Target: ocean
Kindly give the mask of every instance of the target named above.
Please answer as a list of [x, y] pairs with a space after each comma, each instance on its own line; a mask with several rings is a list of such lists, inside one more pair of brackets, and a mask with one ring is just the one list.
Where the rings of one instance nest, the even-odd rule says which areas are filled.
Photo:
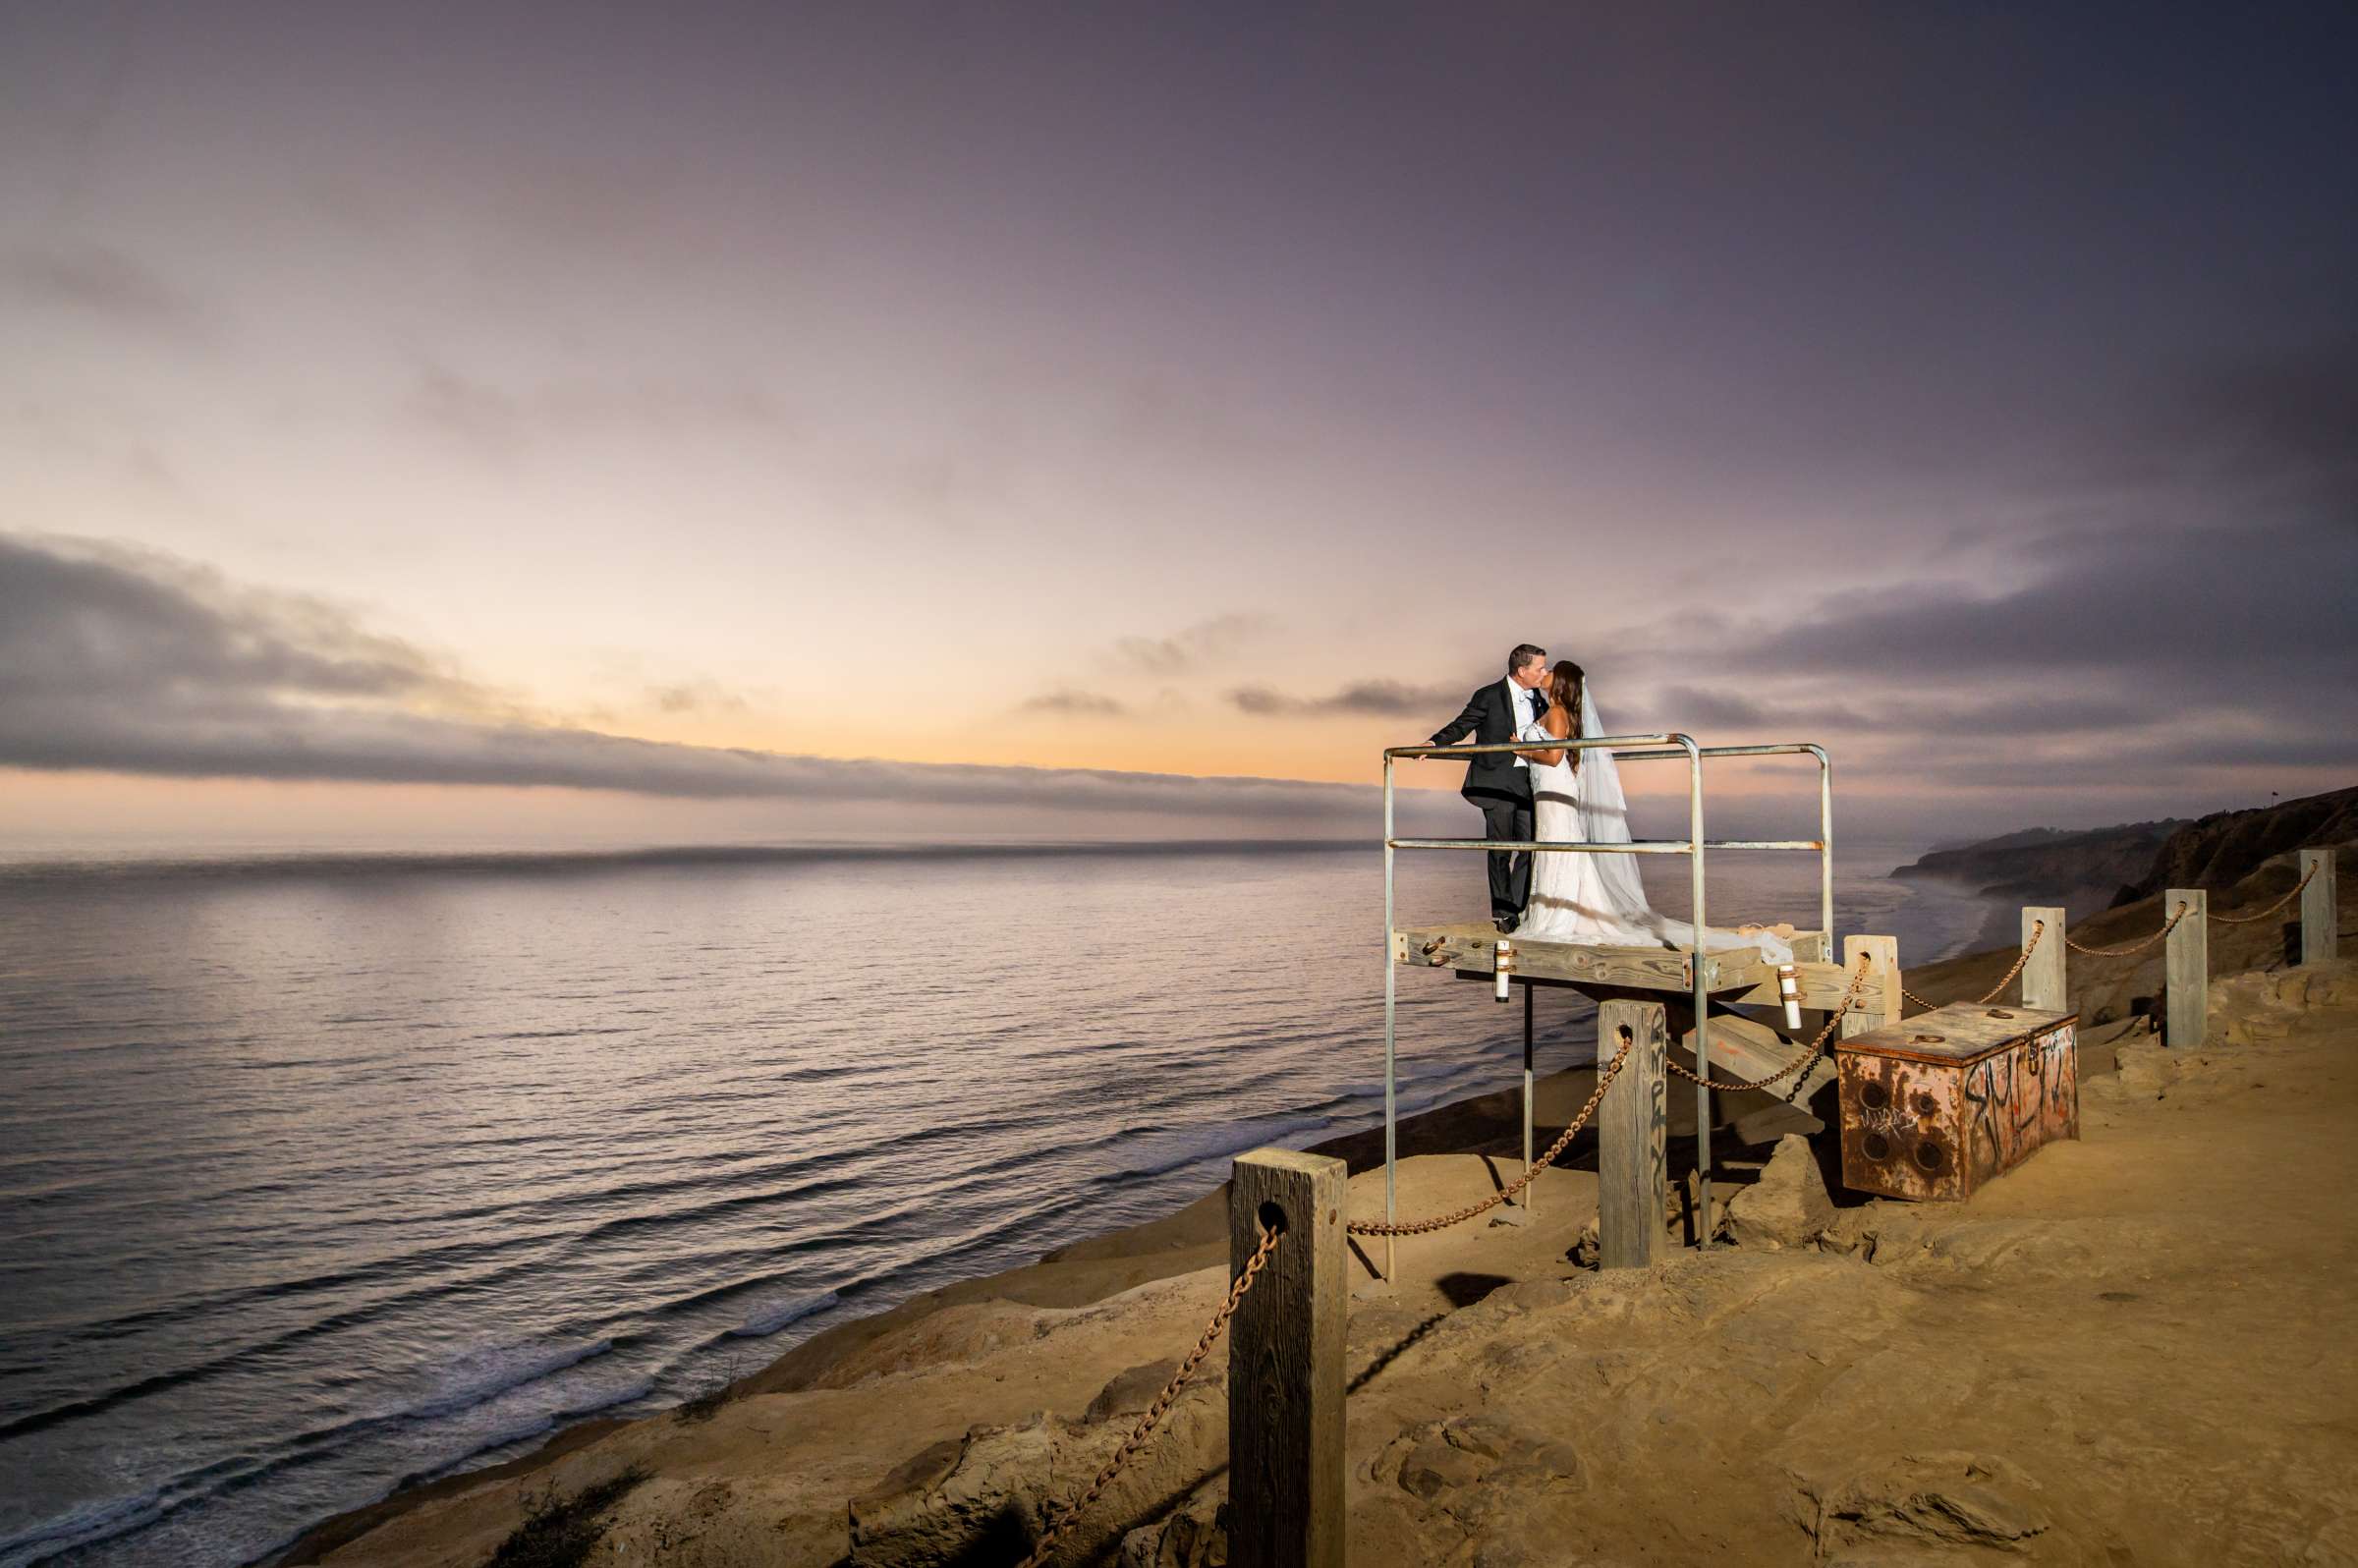
[[[827, 1324], [1170, 1210], [1221, 1181], [1233, 1153], [1270, 1142], [1298, 1146], [1381, 1121], [1381, 859], [1365, 844], [653, 852], [633, 856], [297, 856], [169, 863], [115, 859], [0, 867], [0, 1564], [242, 1564], [267, 1556], [319, 1519], [425, 1478], [513, 1457], [575, 1418], [652, 1411], [760, 1366]], [[1410, 1110], [1519, 1081], [1519, 1013], [1440, 975], [1401, 980], [1402, 1104]], [[1912, 963], [1959, 951], [1982, 923], [1978, 901], [1883, 875], [1921, 845], [1843, 846], [1838, 928], [1896, 932]], [[1724, 854], [1712, 860], [1713, 918], [1816, 920], [1814, 859]], [[1403, 918], [1475, 919], [1485, 906], [1474, 857], [1403, 854]], [[1553, 993], [1541, 1000], [1543, 1069], [1590, 1059], [1587, 1006]], [[1663, 910], [1683, 914], [1682, 882], [1656, 888]]]

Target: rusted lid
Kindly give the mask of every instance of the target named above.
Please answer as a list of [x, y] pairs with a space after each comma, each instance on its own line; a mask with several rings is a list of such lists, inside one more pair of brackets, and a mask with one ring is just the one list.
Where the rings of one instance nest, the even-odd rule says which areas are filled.
[[2078, 1019], [2075, 1013], [1969, 1004], [1952, 1004], [1835, 1042], [1835, 1051], [1878, 1055], [1936, 1063], [1972, 1062]]

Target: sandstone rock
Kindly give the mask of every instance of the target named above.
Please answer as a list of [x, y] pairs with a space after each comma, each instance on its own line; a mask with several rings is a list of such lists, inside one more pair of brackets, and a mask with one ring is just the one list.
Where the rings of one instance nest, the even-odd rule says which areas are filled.
[[1219, 1568], [1228, 1561], [1227, 1520], [1224, 1483], [1215, 1482], [1198, 1489], [1183, 1505], [1165, 1517], [1130, 1531], [1122, 1540], [1119, 1561], [1122, 1568]]
[[2330, 1520], [2308, 1544], [2300, 1560], [2303, 1564], [2322, 1565], [2358, 1563], [2358, 1513], [2342, 1513]]
[[1451, 1446], [1482, 1459], [1494, 1461], [1502, 1458], [1516, 1446], [1516, 1436], [1512, 1428], [1496, 1416], [1477, 1414], [1444, 1424], [1440, 1435]]
[[[1023, 1558], [1043, 1532], [1047, 1516], [1084, 1488], [1127, 1435], [1127, 1422], [1075, 1423], [1045, 1418], [1015, 1427], [972, 1428], [965, 1437], [926, 1449], [850, 1505], [851, 1563], [856, 1568], [947, 1568], [947, 1564]], [[1050, 1561], [1062, 1565], [1094, 1561], [1105, 1552], [1124, 1524], [1170, 1505], [1226, 1458], [1226, 1390], [1198, 1381], [1182, 1392], [1152, 1438], [1059, 1543]]]
[[1520, 1537], [1508, 1537], [1484, 1540], [1475, 1550], [1472, 1568], [1617, 1568], [1614, 1560], [1596, 1556], [1573, 1545]]
[[1106, 1421], [1118, 1415], [1138, 1415], [1146, 1412], [1178, 1369], [1178, 1359], [1172, 1358], [1143, 1364], [1120, 1372], [1108, 1381], [1087, 1409], [1084, 1419], [1090, 1422]]
[[1431, 1502], [1443, 1493], [1473, 1486], [1490, 1466], [1482, 1456], [1459, 1449], [1437, 1433], [1418, 1444], [1402, 1463], [1398, 1482], [1407, 1492]]
[[1829, 1485], [1802, 1480], [1797, 1514], [1824, 1553], [1840, 1549], [1845, 1556], [1884, 1545], [2009, 1548], [2049, 1529], [2052, 1521], [2029, 1496], [2038, 1486], [2024, 1471], [1999, 1458], [1952, 1452], [1910, 1455]]
[[2345, 1008], [2358, 1003], [2358, 975], [2326, 970], [2312, 977], [2308, 994], [2310, 1006], [2314, 1008]]
[[2124, 1040], [2116, 1049], [2116, 1073], [2123, 1089], [2141, 1097], [2163, 1098], [2179, 1077], [2180, 1067], [2157, 1038], [2139, 1041]]
[[1808, 1140], [1796, 1135], [1782, 1138], [1758, 1182], [1738, 1193], [1726, 1205], [1728, 1236], [1739, 1246], [1773, 1250], [1806, 1247], [1833, 1221], [1835, 1213]]
[[2241, 1022], [2250, 1038], [2255, 1041], [2280, 1040], [2289, 1036], [2293, 1026], [2293, 1015], [2275, 1012], [2258, 1012]]
[[919, 1568], [947, 1563], [972, 1550], [993, 1550], [1019, 1558], [1041, 1531], [1039, 1497], [1033, 1495], [1038, 1481], [1059, 1471], [1060, 1435], [1043, 1425], [1017, 1428], [976, 1428], [965, 1437], [935, 1444], [903, 1464], [875, 1488], [850, 1501], [851, 1562], [876, 1568]]

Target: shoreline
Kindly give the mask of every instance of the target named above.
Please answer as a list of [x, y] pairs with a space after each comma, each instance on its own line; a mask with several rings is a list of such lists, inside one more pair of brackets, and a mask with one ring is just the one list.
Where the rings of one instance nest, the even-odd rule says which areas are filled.
[[[1113, 1229], [1056, 1249], [1026, 1264], [925, 1291], [891, 1307], [826, 1327], [722, 1387], [727, 1398], [807, 1389], [875, 1341], [949, 1309], [992, 1300], [1044, 1309], [1088, 1307], [1143, 1285], [1210, 1267], [1228, 1258], [1225, 1180], [1161, 1217]], [[400, 1487], [379, 1500], [321, 1519], [275, 1552], [255, 1560], [260, 1568], [302, 1568], [415, 1508], [489, 1483], [532, 1475], [623, 1428], [673, 1418], [676, 1405], [636, 1418], [589, 1417], [556, 1429], [537, 1447], [514, 1458]], [[1441, 1153], [1520, 1154], [1520, 1084], [1428, 1108], [1399, 1120], [1399, 1157]], [[1344, 1158], [1353, 1175], [1382, 1165], [1381, 1125], [1309, 1145], [1305, 1151]], [[1539, 1087], [1543, 1111], [1558, 1098], [1575, 1107], [1595, 1085], [1592, 1063], [1549, 1074]]]

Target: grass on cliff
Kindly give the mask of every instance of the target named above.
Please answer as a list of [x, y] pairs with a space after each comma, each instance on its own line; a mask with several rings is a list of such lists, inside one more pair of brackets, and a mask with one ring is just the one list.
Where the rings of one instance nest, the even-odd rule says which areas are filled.
[[674, 1407], [675, 1419], [683, 1425], [709, 1420], [723, 1407], [741, 1397], [740, 1380], [745, 1374], [741, 1357], [733, 1356], [727, 1362], [720, 1379], [708, 1388]]
[[636, 1466], [562, 1499], [553, 1484], [526, 1498], [527, 1517], [501, 1543], [489, 1560], [489, 1568], [573, 1568], [586, 1561], [606, 1533], [606, 1511], [648, 1477], [647, 1472]]

